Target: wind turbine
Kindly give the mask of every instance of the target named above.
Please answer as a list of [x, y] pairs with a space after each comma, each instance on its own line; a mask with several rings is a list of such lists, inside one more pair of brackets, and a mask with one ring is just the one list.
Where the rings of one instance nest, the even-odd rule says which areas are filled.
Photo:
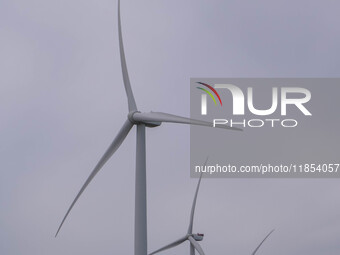
[[[202, 248], [198, 242], [203, 240], [204, 236], [204, 234], [199, 234], [201, 233], [194, 234], [193, 231], [193, 224], [195, 209], [197, 197], [201, 181], [202, 173], [201, 173], [197, 186], [192, 206], [191, 211], [190, 220], [188, 230], [186, 235], [179, 239], [153, 252], [148, 255], [152, 255], [168, 249], [173, 248], [188, 240], [190, 243], [190, 255], [195, 255], [195, 250], [197, 250], [200, 255], [205, 255], [205, 254]], [[274, 230], [271, 230], [267, 235], [256, 248], [252, 253], [251, 255], [255, 255], [258, 250], [267, 238], [271, 235]]]
[[199, 234], [201, 233], [194, 234], [193, 231], [193, 224], [195, 209], [197, 197], [201, 181], [202, 175], [202, 173], [201, 173], [197, 186], [192, 206], [191, 211], [189, 225], [188, 230], [186, 235], [179, 239], [155, 251], [148, 255], [152, 255], [165, 250], [175, 247], [188, 240], [190, 243], [190, 255], [194, 255], [195, 254], [195, 250], [197, 250], [200, 255], [204, 255], [204, 254], [203, 250], [198, 242], [203, 240], [204, 234]]
[[[146, 159], [145, 136], [145, 127], [155, 127], [160, 126], [163, 122], [195, 125], [213, 127], [212, 123], [187, 118], [160, 112], [139, 112], [133, 94], [129, 78], [125, 56], [122, 35], [120, 11], [120, 0], [118, 0], [118, 30], [120, 54], [123, 81], [127, 96], [128, 104], [128, 112], [127, 119], [118, 133], [83, 185], [68, 209], [57, 231], [55, 236], [57, 236], [71, 210], [83, 192], [95, 176], [116, 151], [124, 140], [133, 126], [137, 125], [136, 154], [135, 208], [135, 226], [134, 233], [135, 237], [134, 244], [135, 255], [147, 255], [147, 219], [146, 196]], [[218, 127], [221, 128], [240, 131], [241, 129], [231, 127], [224, 125]]]

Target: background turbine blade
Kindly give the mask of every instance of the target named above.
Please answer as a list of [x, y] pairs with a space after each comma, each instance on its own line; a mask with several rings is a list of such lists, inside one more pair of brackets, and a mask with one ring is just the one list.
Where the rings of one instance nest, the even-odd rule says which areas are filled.
[[185, 236], [181, 238], [161, 248], [149, 254], [150, 255], [152, 255], [165, 250], [168, 249], [172, 248], [182, 243], [187, 240], [187, 237]]
[[198, 242], [191, 236], [189, 236], [188, 239], [194, 247], [198, 252], [200, 255], [205, 255], [203, 251], [203, 250]]
[[118, 24], [119, 40], [120, 54], [122, 71], [123, 79], [124, 84], [127, 96], [129, 112], [134, 111], [138, 110], [137, 109], [136, 103], [134, 98], [130, 82], [127, 68], [124, 50], [121, 25], [120, 5], [120, 0], [118, 0]]
[[[202, 176], [203, 173], [201, 173], [197, 186], [193, 202], [191, 210], [190, 220], [188, 230], [188, 234], [192, 234], [193, 225], [194, 215], [196, 203], [197, 198], [200, 185]], [[207, 158], [204, 164], [204, 168], [205, 168], [208, 158]]]
[[252, 255], [255, 255], [258, 250], [267, 238], [271, 235], [274, 230], [273, 228], [273, 230], [268, 233], [270, 234], [267, 234], [267, 235], [262, 241], [256, 248], [253, 252]]
[[[142, 122], [146, 123], [151, 122], [151, 123], [156, 122], [162, 122], [177, 123], [186, 124], [197, 125], [202, 126], [213, 127], [213, 123], [208, 122], [200, 120], [197, 120], [179, 116], [174, 115], [165, 113], [159, 112], [141, 113], [137, 112], [133, 115], [133, 119], [138, 122]], [[231, 127], [227, 125], [219, 125], [215, 128], [220, 128], [232, 130], [242, 131], [242, 129]]]
[[88, 185], [103, 166], [119, 147], [122, 143], [126, 137], [133, 125], [129, 120], [126, 120], [126, 121], [113, 141], [94, 169], [89, 176], [86, 181], [83, 185], [75, 198], [72, 203], [64, 217], [56, 233], [55, 237], [57, 236], [62, 226], [70, 212], [73, 207], [81, 195]]

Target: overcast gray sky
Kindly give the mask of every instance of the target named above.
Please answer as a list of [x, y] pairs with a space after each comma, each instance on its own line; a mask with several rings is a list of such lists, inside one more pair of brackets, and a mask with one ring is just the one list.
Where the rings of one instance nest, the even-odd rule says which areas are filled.
[[[133, 240], [135, 129], [131, 132], [124, 143], [87, 189], [71, 213], [57, 239], [53, 237], [63, 216], [81, 186], [122, 125], [127, 113], [127, 102], [122, 81], [118, 47], [116, 1], [83, 1], [1, 0], [0, 5], [0, 103], [1, 132], [0, 227], [0, 253], [8, 255], [107, 254], [133, 254]], [[137, 104], [142, 111], [160, 111], [189, 116], [189, 77], [339, 77], [339, 60], [340, 30], [338, 12], [340, 5], [339, 1], [242, 1], [212, 0], [208, 1], [122, 0], [122, 24], [128, 68]], [[207, 254], [249, 254], [270, 229], [277, 228], [275, 232], [260, 250], [258, 254], [327, 255], [340, 254], [340, 219], [339, 180], [295, 179], [262, 179], [252, 180], [204, 179], [198, 197], [194, 231], [206, 233], [202, 246]], [[197, 180], [189, 178], [189, 126], [163, 125], [159, 128], [147, 130], [148, 216], [148, 246], [151, 251], [185, 234], [193, 195]], [[163, 254], [188, 254], [190, 246], [186, 243]]]

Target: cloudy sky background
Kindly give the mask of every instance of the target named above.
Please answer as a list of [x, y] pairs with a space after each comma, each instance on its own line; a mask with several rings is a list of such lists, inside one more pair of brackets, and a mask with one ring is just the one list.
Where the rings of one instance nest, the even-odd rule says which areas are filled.
[[[77, 192], [122, 125], [127, 113], [127, 102], [122, 80], [118, 47], [116, 1], [30, 1], [0, 1], [0, 103], [1, 132], [0, 225], [0, 253], [8, 255], [21, 254], [31, 255], [88, 254], [133, 254], [133, 240], [135, 129], [131, 132], [122, 146], [93, 181], [72, 211], [57, 239], [53, 237], [61, 220]], [[154, 110], [189, 116], [189, 77], [338, 77], [340, 34], [338, 13], [340, 3], [336, 1], [187, 1], [147, 1], [123, 0], [122, 5], [122, 24], [128, 68], [137, 104], [142, 111]], [[194, 231], [206, 233], [202, 246], [207, 254], [250, 254], [259, 242], [273, 227], [276, 231], [260, 250], [258, 254], [316, 254], [331, 255], [339, 254], [340, 218], [339, 180], [293, 179], [250, 180], [204, 179], [197, 204]], [[160, 128], [147, 130], [148, 216], [148, 246], [150, 252], [186, 233], [193, 193], [198, 181], [189, 177], [189, 126], [164, 124]], [[186, 243], [163, 254], [187, 254], [190, 246]]]

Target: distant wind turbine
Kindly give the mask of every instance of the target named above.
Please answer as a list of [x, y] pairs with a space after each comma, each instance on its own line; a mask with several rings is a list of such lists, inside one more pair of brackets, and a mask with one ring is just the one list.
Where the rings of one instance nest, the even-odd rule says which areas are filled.
[[[198, 242], [203, 240], [204, 236], [204, 234], [199, 234], [201, 233], [194, 234], [193, 231], [193, 223], [196, 204], [199, 189], [201, 181], [202, 175], [204, 173], [201, 173], [197, 186], [192, 206], [191, 210], [190, 219], [188, 230], [186, 235], [179, 239], [149, 254], [149, 255], [153, 255], [162, 251], [173, 248], [188, 240], [190, 243], [190, 255], [195, 255], [195, 249], [201, 255], [205, 255], [205, 254], [202, 248]], [[265, 241], [272, 233], [274, 230], [270, 231], [267, 235], [256, 248], [252, 253], [251, 255], [255, 255], [256, 254], [258, 250]], [[205, 166], [207, 161], [206, 161], [204, 165]]]
[[[83, 185], [70, 206], [59, 227], [55, 236], [57, 236], [62, 226], [74, 205], [89, 184], [95, 176], [116, 151], [124, 140], [133, 126], [137, 125], [136, 154], [136, 166], [135, 199], [135, 228], [134, 232], [135, 238], [134, 245], [135, 255], [147, 255], [147, 222], [146, 199], [146, 160], [145, 137], [145, 127], [155, 127], [159, 126], [164, 122], [185, 124], [212, 127], [212, 123], [178, 116], [160, 112], [147, 112], [143, 113], [138, 111], [130, 83], [126, 62], [124, 51], [121, 25], [120, 10], [120, 0], [118, 0], [118, 28], [120, 55], [123, 80], [127, 96], [128, 104], [128, 111], [127, 119], [107, 150], [97, 164]], [[240, 131], [241, 129], [231, 127], [224, 125], [220, 125], [219, 128], [221, 128]]]
[[[188, 240], [190, 243], [190, 255], [195, 255], [195, 249], [201, 255], [205, 255], [205, 254], [202, 248], [198, 242], [203, 240], [204, 236], [204, 234], [199, 234], [201, 233], [194, 234], [193, 231], [193, 223], [196, 204], [196, 202], [200, 185], [202, 176], [203, 173], [201, 173], [197, 186], [191, 210], [190, 220], [188, 230], [186, 235], [179, 239], [153, 252], [148, 255], [152, 255], [160, 252], [165, 250], [173, 248]], [[271, 230], [267, 235], [256, 248], [252, 253], [251, 255], [255, 255], [256, 254], [258, 250], [265, 241], [272, 233], [275, 230]], [[205, 163], [204, 167], [207, 164]]]
[[148, 255], [152, 255], [165, 250], [175, 247], [188, 240], [190, 243], [190, 255], [194, 255], [195, 254], [195, 250], [197, 250], [200, 255], [204, 255], [204, 253], [199, 243], [198, 242], [203, 240], [204, 234], [199, 234], [201, 233], [194, 234], [193, 231], [193, 223], [196, 204], [197, 197], [201, 181], [202, 175], [204, 173], [201, 173], [197, 186], [192, 206], [191, 211], [189, 225], [188, 230], [186, 235], [179, 239], [155, 251]]

